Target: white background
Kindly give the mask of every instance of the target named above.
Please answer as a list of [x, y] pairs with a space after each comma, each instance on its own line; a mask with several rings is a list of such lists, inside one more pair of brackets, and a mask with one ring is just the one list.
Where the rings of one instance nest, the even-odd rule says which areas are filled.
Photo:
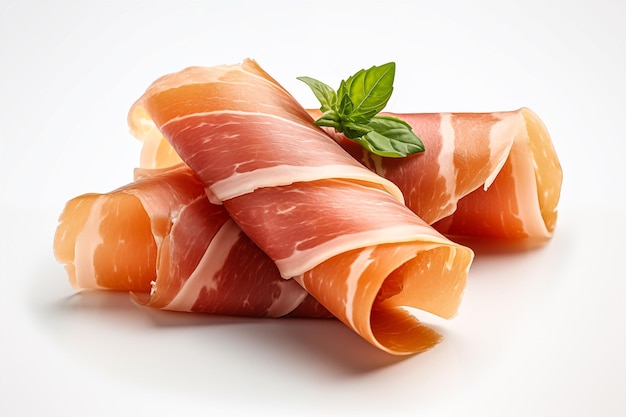
[[[58, 2], [3, 0], [0, 4], [0, 177], [1, 195], [0, 416], [45, 415], [257, 415], [584, 416], [626, 415], [626, 298], [624, 198], [626, 75], [626, 2], [616, 0], [550, 1], [305, 1], [103, 2]], [[356, 70], [394, 60], [397, 64], [395, 90], [388, 111], [492, 111], [531, 107], [548, 125], [563, 166], [565, 178], [556, 235], [547, 247], [533, 252], [477, 256], [458, 318], [436, 324], [446, 338], [438, 347], [421, 355], [398, 359], [376, 350], [335, 321], [261, 320], [153, 312], [136, 308], [125, 294], [73, 294], [63, 269], [52, 257], [52, 236], [65, 201], [84, 192], [105, 192], [131, 181], [140, 146], [127, 132], [126, 111], [156, 77], [189, 66], [239, 62], [246, 57], [254, 58], [306, 106], [315, 105], [311, 92], [295, 78], [306, 74], [334, 85]]]

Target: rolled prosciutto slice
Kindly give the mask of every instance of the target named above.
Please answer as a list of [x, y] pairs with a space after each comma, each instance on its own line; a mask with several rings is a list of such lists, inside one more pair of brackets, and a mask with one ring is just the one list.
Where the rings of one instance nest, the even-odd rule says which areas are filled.
[[562, 180], [562, 170], [554, 147], [546, 127], [537, 115], [526, 107], [516, 111], [480, 113], [393, 114], [409, 123], [425, 144], [426, 152], [403, 158], [384, 158], [370, 153], [354, 142], [332, 131], [328, 131], [347, 151], [371, 170], [392, 181], [401, 189], [408, 206], [428, 223], [444, 234], [459, 237], [477, 237], [519, 240], [530, 239], [540, 242], [551, 237], [555, 227]]
[[[384, 158], [371, 153], [356, 143], [329, 129], [326, 132], [357, 160], [373, 171], [390, 180], [399, 187], [409, 208], [442, 233], [464, 241], [471, 246], [478, 238], [493, 239], [522, 240], [539, 244], [551, 237], [555, 227], [562, 180], [562, 170], [554, 147], [546, 127], [537, 115], [526, 107], [515, 111], [480, 113], [386, 114], [401, 118], [409, 123], [425, 144], [426, 152], [403, 158]], [[182, 162], [176, 152], [163, 137], [142, 107], [136, 106], [131, 115], [131, 132], [143, 142], [141, 164], [146, 167], [162, 167]], [[315, 119], [321, 114], [318, 110], [308, 110]]]
[[132, 291], [136, 301], [145, 306], [169, 310], [235, 315], [276, 317], [285, 316], [310, 317], [333, 317], [330, 313], [294, 281], [282, 279], [275, 264], [249, 239], [231, 219], [223, 206], [211, 204], [207, 198], [202, 185], [188, 167], [182, 164], [176, 167], [160, 170], [138, 170], [136, 181], [106, 194], [85, 194], [69, 201], [60, 217], [54, 240], [54, 253], [58, 260], [65, 265], [71, 283], [75, 289], [99, 289]]
[[409, 354], [426, 350], [439, 341], [440, 335], [420, 322], [406, 307], [421, 309], [446, 318], [456, 315], [473, 253], [470, 249], [450, 241], [430, 227], [403, 204], [402, 194], [394, 184], [362, 166], [323, 131], [313, 125], [313, 119], [288, 92], [253, 61], [247, 59], [242, 64], [207, 68], [195, 67], [162, 77], [153, 83], [130, 111], [131, 126], [149, 126], [141, 116], [146, 114], [201, 181], [211, 202], [222, 204], [236, 223], [275, 263], [284, 280], [294, 279], [334, 315], [376, 347], [393, 354]]

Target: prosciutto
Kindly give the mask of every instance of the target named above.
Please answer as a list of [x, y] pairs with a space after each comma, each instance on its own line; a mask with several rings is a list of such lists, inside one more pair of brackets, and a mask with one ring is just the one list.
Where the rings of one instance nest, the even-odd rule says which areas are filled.
[[534, 240], [539, 244], [551, 237], [555, 227], [562, 180], [562, 170], [554, 147], [546, 127], [537, 115], [529, 109], [523, 108], [516, 111], [479, 113], [390, 114], [408, 122], [423, 140], [427, 151], [404, 158], [383, 158], [366, 151], [357, 144], [332, 131], [328, 132], [354, 157], [373, 171], [390, 180], [401, 189], [408, 206], [429, 224], [448, 236], [518, 240]]
[[[370, 153], [354, 142], [331, 130], [325, 131], [358, 161], [371, 170], [394, 183], [401, 191], [408, 207], [438, 231], [472, 246], [481, 240], [525, 242], [525, 246], [545, 243], [552, 235], [555, 227], [562, 180], [562, 170], [552, 141], [545, 125], [531, 109], [523, 108], [515, 111], [483, 113], [407, 113], [399, 114], [385, 113], [406, 120], [424, 141], [426, 152], [403, 158], [385, 158]], [[183, 161], [164, 138], [142, 107], [135, 106], [129, 119], [132, 134], [143, 142], [141, 162], [144, 167], [163, 167]], [[320, 114], [319, 110], [307, 110], [316, 119]]]
[[411, 125], [427, 146], [424, 153], [400, 159], [377, 157], [339, 134], [312, 126], [320, 111], [305, 109], [253, 61], [247, 60], [240, 65], [205, 68], [195, 67], [158, 79], [131, 108], [128, 119], [132, 134], [144, 142], [135, 181], [107, 194], [85, 194], [69, 201], [61, 216], [54, 242], [55, 257], [65, 265], [71, 284], [78, 289], [130, 290], [137, 304], [160, 309], [265, 317], [337, 317], [376, 347], [393, 354], [424, 352], [440, 340], [440, 334], [422, 324], [407, 306], [450, 318], [456, 314], [473, 254], [469, 248], [450, 241], [444, 235], [472, 246], [480, 239], [545, 242], [553, 233], [563, 173], [547, 130], [537, 115], [527, 108], [511, 112], [466, 113], [394, 114]]
[[54, 252], [58, 260], [65, 265], [72, 286], [77, 289], [98, 289], [130, 291], [137, 302], [148, 307], [178, 311], [268, 317], [333, 317], [330, 313], [294, 281], [282, 279], [275, 264], [250, 240], [232, 220], [223, 206], [211, 204], [206, 197], [203, 186], [187, 166], [181, 164], [175, 167], [159, 170], [137, 170], [135, 181], [106, 194], [84, 194], [69, 201], [60, 217], [54, 240]]
[[393, 354], [407, 354], [425, 351], [440, 340], [440, 335], [420, 322], [406, 307], [421, 309], [446, 318], [452, 318], [457, 312], [473, 253], [470, 249], [448, 240], [407, 208], [400, 190], [396, 185], [365, 168], [323, 131], [313, 125], [311, 116], [290, 94], [251, 59], [240, 64], [207, 68], [194, 67], [157, 79], [135, 104], [128, 115], [132, 127], [150, 132], [153, 124], [200, 180], [211, 203], [222, 205], [236, 224], [272, 259], [284, 280], [298, 283], [336, 317], [376, 347]]

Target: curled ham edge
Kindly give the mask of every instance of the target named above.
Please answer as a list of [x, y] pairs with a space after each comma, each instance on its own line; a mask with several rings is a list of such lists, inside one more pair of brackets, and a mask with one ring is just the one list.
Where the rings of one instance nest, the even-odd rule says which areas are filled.
[[[366, 151], [359, 145], [333, 132], [329, 132], [339, 144], [371, 170], [392, 181], [402, 190], [407, 206], [427, 222], [446, 235], [473, 247], [481, 243], [502, 244], [502, 240], [508, 240], [512, 247], [529, 247], [543, 245], [552, 235], [555, 227], [562, 180], [562, 170], [549, 134], [541, 119], [527, 107], [514, 111], [483, 113], [449, 113], [393, 114], [409, 123], [422, 137], [429, 153], [405, 158], [383, 158]], [[310, 111], [316, 118], [320, 111]]]
[[[61, 215], [54, 239], [54, 250], [56, 258], [65, 265], [71, 285], [76, 289], [130, 290], [134, 300], [143, 306], [167, 310], [235, 315], [274, 317], [333, 317], [330, 313], [293, 280], [282, 280], [274, 264], [234, 223], [222, 206], [211, 204], [207, 198], [202, 185], [187, 166], [180, 165], [157, 170], [136, 169], [134, 182], [105, 194], [90, 193], [76, 197], [69, 201]], [[248, 268], [240, 268], [242, 255], [255, 264]], [[235, 272], [236, 279], [232, 279], [228, 271]], [[245, 284], [251, 294], [245, 295]]]
[[[253, 184], [251, 189], [238, 188], [236, 193], [224, 196], [217, 194], [210, 184], [205, 184], [209, 198], [216, 202], [224, 202], [232, 216], [231, 202], [253, 198], [267, 190], [292, 189], [304, 184], [313, 187], [326, 187], [330, 182], [351, 183], [357, 195], [367, 196], [367, 200], [380, 197], [409, 221], [381, 229], [374, 226], [372, 230], [359, 232], [351, 239], [342, 236], [333, 244], [323, 244], [306, 251], [297, 251], [292, 259], [279, 259], [271, 256], [281, 271], [283, 278], [293, 278], [339, 319], [376, 347], [393, 354], [412, 354], [429, 349], [441, 339], [440, 335], [420, 322], [406, 307], [420, 309], [445, 318], [450, 318], [456, 315], [473, 255], [470, 249], [448, 240], [425, 223], [404, 206], [402, 194], [394, 184], [364, 168], [351, 167], [342, 171], [347, 177], [324, 180], [327, 175], [322, 168], [312, 169], [309, 173], [287, 181], [281, 180], [272, 187], [269, 183]], [[151, 114], [154, 110], [147, 110], [146, 102], [157, 94], [184, 86], [192, 85], [207, 76], [205, 68], [194, 67], [181, 72], [180, 78], [176, 75], [165, 76], [156, 81], [130, 111], [128, 120], [134, 133], [141, 129], [146, 135], [155, 135]], [[233, 72], [253, 83], [259, 82], [272, 89], [291, 105], [299, 107], [293, 98], [253, 61], [247, 60], [241, 65], [208, 68], [209, 82], [218, 82], [221, 77]], [[297, 115], [312, 132], [327, 143], [334, 143], [319, 129], [312, 125], [312, 118], [303, 110]], [[170, 124], [185, 120], [193, 115], [177, 115], [160, 123]], [[258, 244], [259, 236], [240, 224], [243, 229]], [[337, 146], [338, 156], [345, 152]], [[267, 248], [260, 244], [261, 248], [267, 252]], [[276, 120], [282, 117], [272, 115]]]

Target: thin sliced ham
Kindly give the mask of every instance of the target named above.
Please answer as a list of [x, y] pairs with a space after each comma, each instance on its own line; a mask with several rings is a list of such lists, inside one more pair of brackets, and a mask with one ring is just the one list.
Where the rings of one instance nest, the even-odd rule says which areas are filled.
[[284, 280], [297, 282], [334, 315], [376, 347], [393, 354], [409, 354], [424, 351], [439, 341], [439, 334], [419, 322], [405, 307], [422, 309], [449, 319], [456, 314], [473, 254], [471, 250], [449, 240], [433, 229], [403, 204], [403, 196], [397, 186], [362, 166], [323, 131], [313, 125], [311, 116], [294, 100], [292, 96], [253, 61], [247, 59], [242, 64], [207, 68], [195, 67], [162, 77], [153, 84], [130, 110], [130, 127], [149, 126], [145, 121], [146, 114], [200, 180], [212, 202], [222, 204], [235, 222], [274, 262]]
[[480, 113], [393, 114], [409, 123], [422, 139], [427, 152], [403, 158], [383, 158], [369, 152], [341, 135], [328, 131], [352, 155], [373, 171], [390, 180], [401, 189], [408, 206], [427, 222], [446, 235], [460, 237], [476, 237], [518, 240], [531, 239], [540, 242], [552, 236], [556, 223], [557, 209], [562, 181], [562, 170], [549, 134], [544, 124], [535, 113], [525, 107], [516, 111]]
[[[538, 116], [529, 109], [524, 108], [514, 111], [484, 113], [457, 113], [389, 114], [407, 121], [423, 140], [426, 152], [403, 158], [384, 158], [370, 153], [354, 142], [327, 128], [326, 132], [357, 160], [373, 171], [390, 180], [399, 187], [409, 208], [439, 231], [471, 245], [481, 238], [491, 239], [526, 240], [539, 244], [551, 237], [555, 227], [562, 180], [562, 171], [555, 149], [545, 126]], [[135, 105], [129, 118], [131, 133], [143, 142], [141, 164], [147, 167], [162, 167], [182, 161], [156, 127], [143, 107]], [[315, 119], [321, 114], [318, 110], [308, 110]]]
[[145, 306], [169, 310], [235, 315], [277, 317], [285, 316], [308, 317], [333, 317], [295, 281], [282, 279], [275, 264], [251, 241], [231, 219], [223, 206], [211, 204], [207, 198], [202, 185], [188, 167], [181, 164], [176, 167], [160, 170], [137, 170], [137, 181], [105, 194], [86, 194], [70, 200], [60, 218], [54, 241], [54, 251], [58, 260], [66, 265], [71, 284], [77, 289], [99, 289], [132, 291], [136, 301]]

